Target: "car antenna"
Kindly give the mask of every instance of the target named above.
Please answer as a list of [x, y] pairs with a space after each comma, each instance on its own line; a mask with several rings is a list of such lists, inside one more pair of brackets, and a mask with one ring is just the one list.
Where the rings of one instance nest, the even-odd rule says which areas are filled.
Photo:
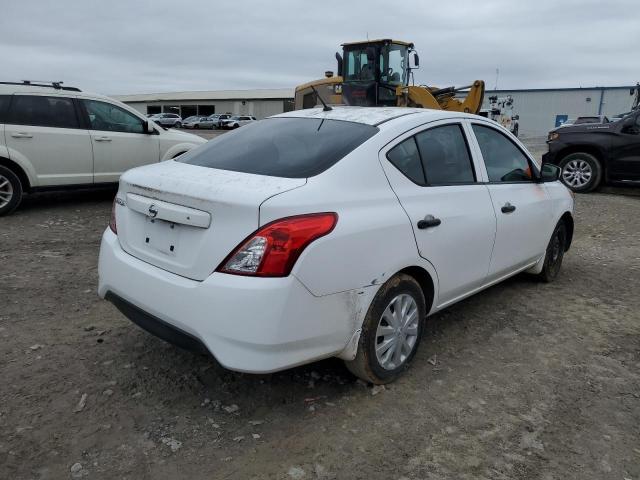
[[328, 106], [322, 98], [318, 93], [314, 86], [311, 86], [311, 88], [316, 95], [316, 96], [323, 105], [323, 111], [331, 111], [332, 109], [332, 107]]

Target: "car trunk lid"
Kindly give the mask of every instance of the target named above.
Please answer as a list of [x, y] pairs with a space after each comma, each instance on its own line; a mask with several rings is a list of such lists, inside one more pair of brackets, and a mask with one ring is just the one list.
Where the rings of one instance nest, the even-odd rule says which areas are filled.
[[264, 176], [196, 166], [173, 161], [169, 161], [128, 171], [122, 176], [118, 195], [117, 220], [119, 242], [126, 252], [150, 264], [179, 275], [196, 280], [205, 280], [233, 249], [244, 239], [259, 227], [259, 207], [267, 199], [277, 194], [305, 185], [306, 180]]

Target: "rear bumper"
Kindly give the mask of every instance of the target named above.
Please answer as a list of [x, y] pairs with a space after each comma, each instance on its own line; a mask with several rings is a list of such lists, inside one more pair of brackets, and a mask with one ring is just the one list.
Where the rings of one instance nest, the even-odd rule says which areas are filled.
[[224, 367], [234, 370], [255, 373], [266, 373], [280, 370], [338, 354], [346, 347], [355, 330], [360, 328], [365, 309], [359, 306], [363, 298], [362, 292], [350, 291], [319, 297], [313, 296], [294, 275], [283, 278], [255, 278], [215, 273], [202, 282], [191, 280], [155, 267], [128, 254], [120, 246], [117, 236], [107, 229], [102, 240], [99, 263], [99, 295], [113, 302], [126, 316], [146, 330], [163, 339], [192, 350], [208, 350]]
[[160, 319], [150, 314], [139, 308], [115, 294], [109, 291], [104, 298], [114, 304], [118, 310], [134, 323], [148, 332], [168, 342], [185, 349], [196, 352], [208, 354], [209, 353], [206, 347], [199, 339]]

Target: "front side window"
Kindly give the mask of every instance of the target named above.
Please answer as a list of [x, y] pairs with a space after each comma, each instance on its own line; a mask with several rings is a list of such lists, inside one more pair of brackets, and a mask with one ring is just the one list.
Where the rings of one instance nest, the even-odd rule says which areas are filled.
[[71, 98], [39, 96], [15, 95], [11, 110], [11, 123], [15, 124], [36, 126], [78, 129], [79, 125], [73, 102]]
[[410, 137], [394, 147], [387, 153], [387, 157], [390, 162], [408, 178], [415, 183], [419, 185], [425, 185], [425, 177], [422, 164], [416, 143], [414, 137]]
[[83, 100], [89, 119], [91, 130], [109, 131], [131, 133], [144, 133], [143, 121], [136, 116], [117, 106], [106, 102], [91, 100]]
[[253, 122], [242, 128], [216, 138], [201, 147], [190, 151], [181, 156], [179, 161], [189, 164], [218, 169], [269, 176], [292, 178], [306, 178], [320, 174], [336, 163], [379, 131], [377, 127], [359, 123], [343, 121], [311, 118], [274, 118]]
[[473, 124], [473, 130], [480, 147], [490, 182], [528, 182], [533, 181], [533, 175], [532, 168], [528, 159], [517, 146], [513, 143], [503, 134], [495, 129], [477, 124]]
[[416, 135], [416, 140], [425, 170], [427, 185], [443, 185], [475, 182], [474, 169], [462, 128], [460, 124], [452, 124], [429, 129]]

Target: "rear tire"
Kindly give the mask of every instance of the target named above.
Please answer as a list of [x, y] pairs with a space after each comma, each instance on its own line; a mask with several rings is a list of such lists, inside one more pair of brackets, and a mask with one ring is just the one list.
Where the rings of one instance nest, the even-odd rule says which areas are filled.
[[413, 277], [405, 274], [397, 274], [384, 284], [373, 299], [364, 321], [359, 341], [357, 354], [354, 360], [345, 361], [347, 368], [356, 376], [363, 380], [376, 384], [385, 384], [393, 381], [405, 372], [417, 351], [421, 338], [426, 311], [425, 297], [419, 284]]
[[559, 165], [562, 170], [560, 179], [568, 188], [577, 193], [586, 193], [592, 191], [600, 184], [602, 176], [602, 168], [600, 163], [596, 157], [587, 153], [577, 152], [568, 155], [562, 159]]
[[567, 230], [565, 222], [561, 220], [554, 230], [546, 250], [543, 267], [542, 271], [538, 274], [538, 278], [545, 283], [551, 283], [556, 279], [560, 271], [567, 242]]
[[16, 209], [21, 202], [23, 195], [23, 186], [18, 176], [13, 171], [6, 167], [0, 165], [0, 216], [8, 215]]

